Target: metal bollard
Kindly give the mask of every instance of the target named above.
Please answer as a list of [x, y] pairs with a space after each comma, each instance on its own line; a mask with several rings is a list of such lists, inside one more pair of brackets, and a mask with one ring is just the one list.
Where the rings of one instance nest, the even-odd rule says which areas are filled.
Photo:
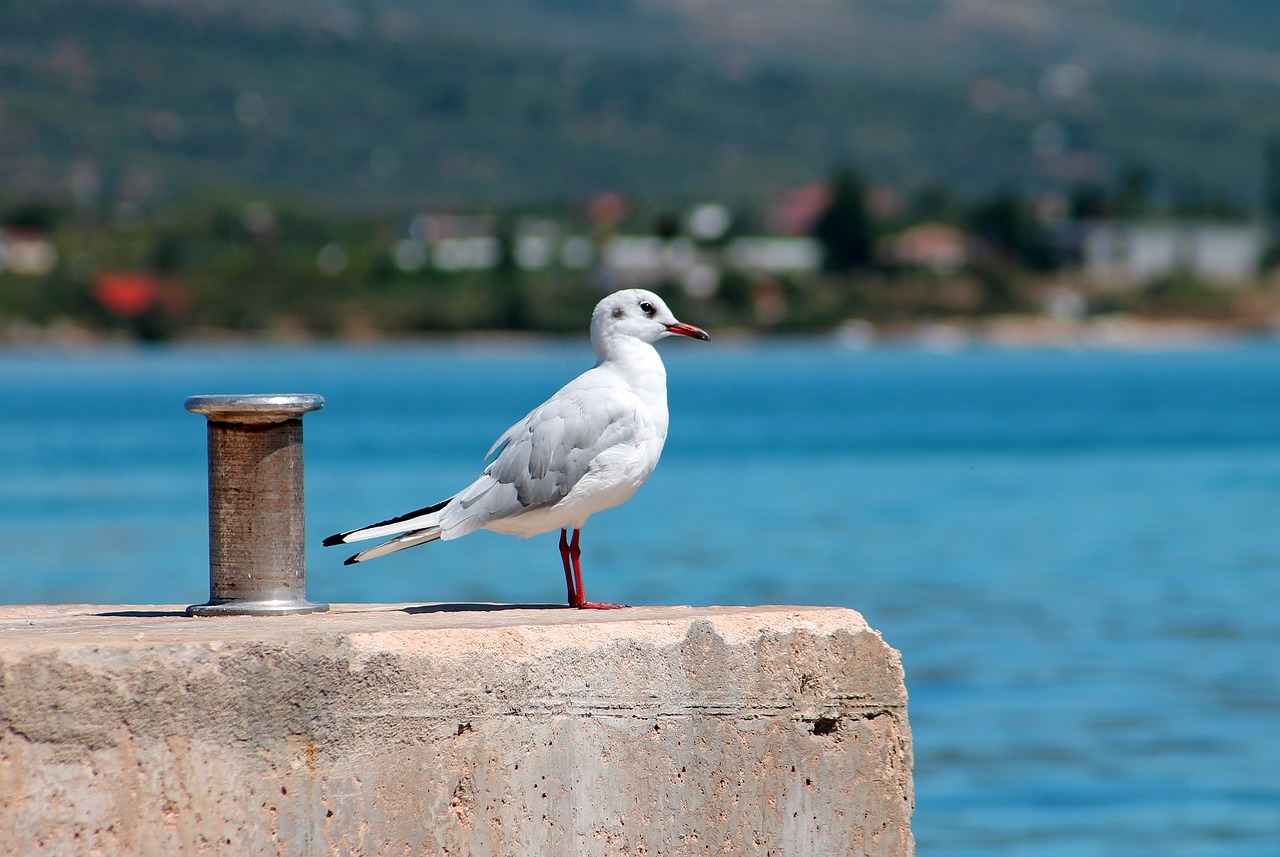
[[302, 415], [325, 406], [323, 396], [311, 394], [275, 395], [200, 395], [186, 399], [186, 410], [207, 416], [209, 488], [210, 593], [209, 602], [187, 607], [187, 614], [196, 616], [281, 615], [328, 611], [328, 605], [306, 600]]

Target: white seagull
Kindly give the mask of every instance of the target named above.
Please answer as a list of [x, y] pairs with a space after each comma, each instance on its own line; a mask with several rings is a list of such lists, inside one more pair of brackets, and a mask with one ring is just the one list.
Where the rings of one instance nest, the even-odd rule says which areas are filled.
[[349, 558], [348, 565], [439, 539], [450, 540], [480, 529], [527, 538], [560, 528], [559, 547], [567, 584], [569, 607], [610, 610], [622, 605], [587, 601], [583, 590], [579, 544], [580, 531], [591, 514], [625, 503], [646, 480], [657, 464], [669, 429], [665, 367], [652, 343], [675, 334], [710, 341], [706, 331], [678, 321], [659, 296], [649, 291], [631, 288], [604, 297], [594, 309], [590, 329], [597, 365], [574, 379], [499, 437], [485, 458], [496, 455], [476, 480], [449, 499], [395, 518], [326, 538], [325, 546], [390, 536], [395, 537]]

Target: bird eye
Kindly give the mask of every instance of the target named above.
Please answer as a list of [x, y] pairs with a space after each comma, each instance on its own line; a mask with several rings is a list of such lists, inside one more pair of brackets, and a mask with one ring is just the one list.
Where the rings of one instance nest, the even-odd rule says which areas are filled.
[[645, 315], [651, 318], [656, 314], [656, 309], [652, 303], [648, 301], [642, 301], [639, 305], [640, 308]]

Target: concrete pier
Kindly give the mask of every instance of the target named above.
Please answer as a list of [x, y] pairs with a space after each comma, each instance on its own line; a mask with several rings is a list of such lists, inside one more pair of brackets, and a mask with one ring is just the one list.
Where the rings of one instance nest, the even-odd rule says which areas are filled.
[[280, 617], [189, 618], [179, 606], [0, 607], [0, 854], [265, 855], [908, 855], [912, 853], [912, 750], [899, 655], [854, 611], [836, 608], [636, 608], [608, 613], [485, 605], [333, 605], [331, 613]]

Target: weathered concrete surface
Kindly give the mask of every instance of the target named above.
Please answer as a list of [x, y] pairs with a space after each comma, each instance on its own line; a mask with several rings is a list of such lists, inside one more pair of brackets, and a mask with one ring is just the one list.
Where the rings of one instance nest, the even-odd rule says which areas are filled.
[[332, 613], [293, 617], [189, 619], [172, 607], [0, 607], [0, 854], [659, 855], [904, 855], [913, 852], [911, 749], [900, 657], [853, 611], [835, 608], [636, 608], [610, 613], [472, 606], [336, 605]]

